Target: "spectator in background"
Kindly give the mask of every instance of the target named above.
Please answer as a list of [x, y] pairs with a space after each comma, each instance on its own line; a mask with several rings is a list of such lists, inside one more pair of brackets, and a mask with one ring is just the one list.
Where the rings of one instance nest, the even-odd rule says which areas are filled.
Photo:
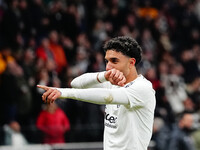
[[11, 55], [11, 48], [8, 46], [2, 46], [0, 50], [0, 76], [7, 68], [7, 66], [8, 64], [13, 62], [14, 60], [14, 59]]
[[66, 7], [65, 11], [65, 15], [63, 21], [63, 31], [64, 35], [68, 36], [68, 37], [74, 41], [75, 41], [77, 37], [80, 30], [79, 21], [80, 23], [80, 17], [78, 13], [76, 5], [72, 3], [72, 4], [70, 3], [68, 7]]
[[[49, 39], [47, 38], [43, 38], [41, 44], [37, 50], [36, 49], [36, 53], [38, 60], [37, 58], [37, 63], [38, 77], [37, 82], [41, 82], [44, 85], [50, 85], [54, 84], [55, 79], [59, 78], [58, 77], [57, 68], [55, 57], [55, 56], [52, 49], [51, 50]], [[44, 73], [45, 71], [47, 76], [44, 76]]]
[[[8, 67], [9, 62], [10, 63], [13, 63], [15, 61], [14, 57], [11, 56], [11, 51], [10, 47], [6, 46], [2, 46], [0, 50], [0, 91], [1, 91], [3, 83], [2, 81], [3, 75], [6, 71]], [[4, 113], [5, 101], [2, 101], [2, 105], [0, 105], [0, 117], [1, 119], [0, 124], [4, 124], [5, 122], [5, 118], [6, 120]]]
[[97, 20], [95, 23], [95, 24], [92, 31], [92, 36], [94, 47], [94, 49], [99, 51], [100, 49], [101, 51], [101, 47], [104, 41], [106, 40], [107, 36], [106, 30], [105, 27], [105, 23], [101, 20]]
[[76, 43], [77, 41], [76, 53], [73, 63], [71, 66], [70, 71], [71, 76], [77, 76], [86, 72], [89, 64], [89, 59], [90, 53], [92, 53], [91, 45], [90, 41], [89, 41], [87, 36], [86, 33], [80, 33], [77, 37]]
[[72, 66], [71, 67], [71, 75], [74, 76], [80, 75], [86, 72], [89, 64], [89, 60], [87, 52], [85, 48], [83, 47], [78, 47], [75, 60], [76, 60], [75, 64]]
[[41, 41], [41, 44], [39, 46], [36, 50], [36, 55], [38, 59], [39, 62], [40, 60], [43, 65], [46, 61], [51, 61], [49, 60], [55, 61], [54, 55], [51, 50], [50, 47], [49, 43], [49, 39], [45, 37], [45, 39], [44, 37]]
[[65, 17], [66, 13], [65, 15], [66, 3], [65, 5], [64, 1], [60, 0], [53, 0], [55, 1], [51, 1], [48, 5], [49, 13], [50, 27], [52, 31], [53, 29], [60, 33], [61, 32], [65, 31], [64, 30], [63, 22], [64, 22]]
[[[27, 121], [28, 119], [26, 118], [29, 114], [31, 109], [31, 104], [32, 100], [31, 93], [29, 86], [25, 79], [24, 72], [22, 68], [11, 55], [10, 50], [10, 49], [6, 47], [3, 50], [4, 61], [3, 62], [6, 68], [1, 76], [1, 83], [0, 87], [2, 102], [2, 109], [3, 113], [2, 113], [6, 122], [12, 120], [20, 119], [21, 123], [26, 120]], [[25, 120], [23, 120], [25, 116]]]
[[5, 6], [5, 2], [1, 0], [0, 3], [0, 23], [2, 21], [2, 17], [4, 14], [4, 10], [3, 6]]
[[161, 87], [160, 82], [157, 76], [156, 72], [156, 68], [154, 67], [152, 67], [148, 69], [145, 76], [150, 82], [151, 80], [152, 86], [153, 84], [153, 89], [156, 90], [157, 90]]
[[105, 20], [106, 16], [107, 16], [109, 11], [106, 5], [105, 4], [104, 0], [98, 0], [95, 5], [93, 9], [93, 14], [95, 19], [96, 18], [98, 20]]
[[186, 85], [186, 91], [188, 95], [189, 95], [191, 99], [194, 104], [195, 110], [198, 111], [200, 107], [200, 88], [199, 90], [200, 84], [200, 77], [195, 77], [197, 78], [194, 78], [191, 82]]
[[11, 145], [15, 147], [19, 147], [18, 148], [28, 144], [28, 142], [24, 136], [21, 132], [21, 128], [20, 124], [16, 121], [10, 121], [9, 123], [4, 125], [3, 127], [5, 134], [4, 142], [6, 142], [3, 144], [7, 145]]
[[1, 28], [1, 32], [4, 39], [4, 42], [8, 42], [12, 48], [16, 48], [16, 37], [19, 32], [20, 32], [21, 28], [20, 24], [22, 17], [21, 19], [21, 14], [18, 7], [19, 3], [18, 0], [8, 0], [7, 3], [8, 8], [6, 9], [2, 18]]
[[23, 58], [22, 56], [23, 60], [21, 64], [20, 64], [22, 67], [24, 71], [24, 75], [26, 80], [27, 81], [29, 86], [32, 87], [34, 86], [35, 82], [36, 68], [35, 64], [35, 60], [36, 56], [34, 52], [31, 48], [27, 48], [24, 52], [23, 54]]
[[194, 5], [194, 12], [197, 16], [199, 21], [200, 21], [200, 1], [199, 0], [195, 0]]
[[62, 45], [65, 52], [65, 54], [69, 64], [70, 66], [73, 62], [73, 58], [74, 59], [76, 51], [75, 50], [75, 44], [69, 37], [62, 35], [61, 38]]
[[65, 54], [64, 50], [60, 44], [59, 42], [60, 38], [59, 40], [59, 35], [57, 31], [54, 30], [50, 32], [49, 35], [49, 41], [50, 39], [49, 47], [54, 57], [54, 58], [56, 65], [56, 70], [58, 74], [60, 74], [66, 69], [68, 64]]
[[66, 115], [63, 111], [56, 103], [54, 103], [46, 105], [45, 109], [41, 111], [37, 119], [36, 125], [38, 129], [42, 131], [43, 135], [43, 143], [53, 144], [54, 143], [63, 143], [65, 142], [65, 138], [64, 136], [65, 132], [70, 130], [70, 123], [67, 116]]
[[155, 58], [156, 52], [155, 54], [156, 47], [156, 43], [153, 37], [150, 29], [146, 28], [147, 29], [144, 29], [142, 34], [141, 37], [141, 45], [144, 50], [144, 54], [146, 59], [151, 62], [155, 60]]
[[122, 23], [124, 18], [125, 17], [121, 15], [124, 13], [121, 13], [121, 12], [118, 1], [116, 0], [112, 0], [108, 2], [107, 2], [109, 6], [109, 12], [106, 18], [106, 20], [111, 22], [113, 26], [113, 28], [116, 32], [118, 30]]
[[30, 6], [30, 13], [33, 25], [32, 34], [36, 36], [37, 37], [37, 41], [39, 41], [42, 37], [47, 36], [48, 36], [49, 28], [50, 28], [49, 26], [50, 22], [48, 16], [48, 10], [46, 6], [45, 8], [45, 5], [42, 0], [33, 0], [29, 2]]
[[171, 132], [169, 126], [166, 124], [165, 123], [163, 119], [159, 117], [155, 117], [153, 127], [153, 132], [152, 141], [155, 142], [155, 146], [154, 146], [153, 150], [170, 150], [168, 149], [167, 148], [167, 147], [170, 137]]
[[181, 54], [181, 63], [183, 66], [185, 71], [184, 72], [183, 76], [184, 78], [186, 83], [190, 83], [194, 78], [200, 75], [200, 73], [198, 69], [198, 65], [196, 60], [195, 62], [195, 56], [192, 50], [190, 49], [184, 49]]
[[186, 92], [184, 87], [184, 83], [179, 76], [173, 75], [173, 74], [168, 76], [168, 83], [166, 87], [165, 86], [166, 96], [171, 106], [174, 113], [175, 114], [182, 113], [185, 109], [184, 105], [184, 101], [188, 98], [188, 96]]
[[29, 41], [28, 40], [33, 33], [33, 28], [32, 23], [34, 22], [32, 22], [30, 9], [29, 9], [27, 0], [19, 0], [19, 9], [21, 16], [21, 20], [20, 24], [21, 28], [21, 33], [25, 41]]
[[[200, 71], [200, 44], [195, 44], [192, 46], [192, 50], [194, 54], [195, 60], [197, 63], [199, 73]], [[200, 42], [199, 41], [199, 43], [200, 43]]]
[[94, 53], [92, 56], [91, 54], [90, 60], [90, 64], [88, 66], [87, 72], [99, 72], [105, 70], [105, 64], [103, 56], [103, 54], [99, 52]]
[[154, 18], [158, 17], [158, 10], [157, 9], [152, 7], [152, 4], [150, 0], [146, 0], [145, 2], [144, 0], [144, 6], [138, 9], [138, 15], [143, 18], [152, 19], [156, 19]]
[[196, 150], [200, 150], [200, 130], [199, 129], [197, 130], [192, 133], [192, 137], [194, 140], [194, 142]]
[[168, 144], [168, 150], [195, 150], [194, 143], [194, 142], [191, 137], [191, 135], [190, 135], [192, 130], [194, 119], [192, 114], [190, 113], [185, 112], [183, 113], [182, 113], [176, 125], [175, 124], [171, 133], [170, 140]]

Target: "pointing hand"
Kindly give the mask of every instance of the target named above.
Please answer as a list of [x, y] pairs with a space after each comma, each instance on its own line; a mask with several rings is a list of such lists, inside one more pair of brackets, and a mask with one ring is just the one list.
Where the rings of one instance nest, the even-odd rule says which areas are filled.
[[61, 92], [59, 91], [55, 88], [42, 85], [37, 85], [37, 87], [42, 89], [45, 90], [45, 91], [42, 96], [42, 100], [46, 103], [52, 103], [58, 98], [61, 96]]

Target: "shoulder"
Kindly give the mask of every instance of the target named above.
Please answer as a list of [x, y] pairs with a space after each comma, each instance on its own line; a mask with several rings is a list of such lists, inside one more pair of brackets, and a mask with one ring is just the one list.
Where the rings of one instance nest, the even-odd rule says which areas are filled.
[[139, 100], [145, 101], [149, 99], [152, 99], [153, 100], [155, 96], [155, 91], [152, 86], [152, 83], [145, 78], [141, 75], [133, 81], [128, 84], [131, 85], [127, 87], [125, 86], [126, 93], [132, 97], [134, 97]]
[[134, 89], [138, 91], [143, 90], [141, 91], [148, 90], [152, 90], [153, 88], [152, 83], [143, 76], [141, 75], [139, 75], [136, 79], [126, 85], [125, 88], [129, 88]]

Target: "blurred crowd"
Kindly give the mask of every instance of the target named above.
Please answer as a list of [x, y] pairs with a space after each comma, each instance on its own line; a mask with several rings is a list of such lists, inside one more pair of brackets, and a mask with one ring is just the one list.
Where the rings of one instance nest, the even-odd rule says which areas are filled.
[[[48, 138], [55, 138], [55, 133], [60, 133], [57, 142], [100, 141], [102, 141], [103, 131], [103, 111], [104, 107], [87, 103], [68, 100], [58, 100], [55, 106], [49, 106], [43, 103], [41, 99], [41, 95], [43, 91], [36, 88], [37, 84], [59, 87], [70, 87], [70, 83], [72, 79], [86, 72], [96, 72], [105, 70], [104, 53], [102, 48], [105, 41], [113, 37], [125, 35], [135, 38], [141, 46], [143, 50], [143, 61], [138, 66], [138, 71], [151, 81], [156, 92], [157, 103], [155, 113], [155, 120], [153, 134], [151, 143], [155, 150], [187, 150], [200, 149], [200, 134], [199, 136], [200, 122], [200, 0], [108, 0], [0, 0], [0, 93], [1, 97], [0, 114], [0, 144], [4, 145], [8, 127], [12, 127], [13, 122], [18, 125], [17, 131], [23, 134], [27, 140], [23, 143], [51, 143], [55, 141]], [[51, 124], [57, 124], [58, 127], [52, 127]]]

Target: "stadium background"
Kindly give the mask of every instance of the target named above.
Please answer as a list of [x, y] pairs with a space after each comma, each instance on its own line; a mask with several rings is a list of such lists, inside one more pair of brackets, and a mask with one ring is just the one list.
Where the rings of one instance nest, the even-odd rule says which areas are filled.
[[[143, 62], [139, 64], [138, 69], [144, 76], [152, 82], [155, 90], [156, 90], [157, 104], [155, 112], [155, 122], [154, 131], [151, 143], [151, 149], [157, 150], [161, 140], [163, 146], [168, 142], [168, 138], [160, 138], [163, 133], [172, 133], [171, 127], [176, 123], [179, 114], [186, 111], [191, 112], [194, 118], [192, 125], [193, 132], [189, 135], [198, 142], [198, 137], [194, 136], [199, 130], [200, 92], [200, 0], [194, 0], [97, 0], [0, 0], [0, 94], [1, 98], [0, 111], [0, 144], [5, 146], [5, 125], [14, 120], [18, 122], [21, 127], [21, 132], [27, 140], [29, 144], [42, 144], [42, 132], [37, 128], [36, 123], [39, 114], [45, 107], [41, 100], [41, 96], [42, 92], [36, 88], [36, 84], [44, 84], [49, 86], [64, 87], [70, 87], [70, 81], [74, 78], [86, 72], [105, 71], [104, 53], [102, 49], [103, 43], [110, 38], [121, 35], [131, 36], [137, 40], [143, 49]], [[102, 142], [103, 130], [103, 106], [69, 100], [58, 100], [57, 104], [64, 112], [68, 118], [71, 126], [70, 130], [65, 133], [65, 140], [66, 144], [76, 142]]]

